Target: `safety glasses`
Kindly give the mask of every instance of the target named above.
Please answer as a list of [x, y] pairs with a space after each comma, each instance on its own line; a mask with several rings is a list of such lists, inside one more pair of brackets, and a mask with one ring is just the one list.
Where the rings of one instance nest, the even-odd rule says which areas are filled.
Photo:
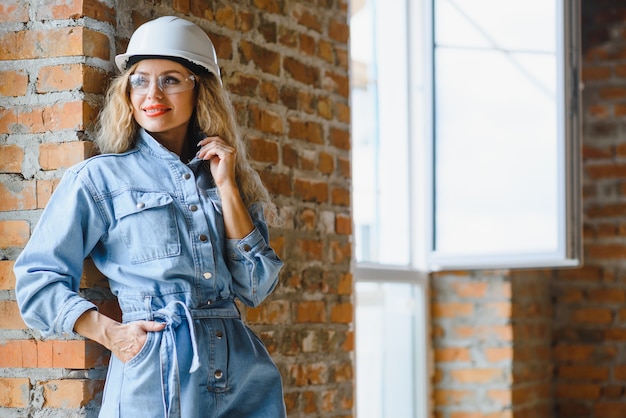
[[[174, 94], [186, 91], [191, 90], [195, 87], [195, 77], [192, 75], [186, 77], [176, 74], [162, 74], [156, 80], [156, 85], [160, 91], [166, 94]], [[155, 79], [150, 79], [147, 75], [142, 74], [133, 74], [129, 76], [130, 93], [140, 95], [146, 95], [150, 90]]]

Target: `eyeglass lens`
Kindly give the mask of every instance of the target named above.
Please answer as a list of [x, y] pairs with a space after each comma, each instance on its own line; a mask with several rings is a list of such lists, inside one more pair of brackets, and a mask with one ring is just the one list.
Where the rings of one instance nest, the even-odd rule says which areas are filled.
[[[193, 89], [195, 85], [195, 78], [193, 75], [185, 77], [169, 74], [158, 76], [157, 81], [157, 87], [164, 93], [172, 94], [187, 91]], [[147, 94], [154, 80], [142, 74], [132, 74], [129, 78], [130, 89], [133, 93], [140, 94]]]

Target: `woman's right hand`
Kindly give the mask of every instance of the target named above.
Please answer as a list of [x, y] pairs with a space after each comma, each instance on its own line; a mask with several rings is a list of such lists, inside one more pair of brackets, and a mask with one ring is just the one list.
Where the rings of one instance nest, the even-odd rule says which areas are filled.
[[108, 341], [105, 345], [118, 359], [125, 363], [135, 357], [143, 347], [146, 341], [148, 332], [154, 332], [164, 330], [165, 323], [150, 321], [136, 321], [124, 324], [118, 323], [109, 327], [105, 333]]
[[125, 363], [137, 355], [144, 345], [147, 338], [147, 332], [157, 332], [163, 330], [166, 325], [165, 323], [150, 321], [139, 321], [122, 324], [102, 314], [95, 310], [88, 310], [81, 315], [76, 321], [74, 325], [74, 331], [83, 336], [99, 343], [108, 349], [119, 359]]

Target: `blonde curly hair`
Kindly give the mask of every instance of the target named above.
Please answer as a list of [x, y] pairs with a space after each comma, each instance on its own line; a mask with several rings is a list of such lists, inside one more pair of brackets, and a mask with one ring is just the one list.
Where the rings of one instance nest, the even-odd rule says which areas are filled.
[[[199, 75], [192, 72], [196, 80], [197, 102], [189, 127], [206, 136], [219, 136], [236, 150], [236, 178], [244, 203], [249, 206], [255, 203], [261, 204], [268, 220], [272, 224], [278, 222], [277, 211], [266, 188], [263, 184], [257, 171], [251, 166], [247, 154], [247, 149], [237, 125], [233, 106], [226, 90], [213, 74]], [[138, 125], [133, 116], [133, 110], [129, 95], [129, 75], [133, 73], [138, 64], [136, 63], [112, 80], [107, 92], [104, 106], [98, 118], [95, 141], [100, 153], [124, 153], [135, 145]], [[187, 138], [192, 141], [197, 138]]]

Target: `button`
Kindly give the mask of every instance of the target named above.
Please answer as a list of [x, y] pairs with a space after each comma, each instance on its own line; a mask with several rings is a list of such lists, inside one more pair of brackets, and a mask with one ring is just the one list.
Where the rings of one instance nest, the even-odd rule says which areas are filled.
[[192, 205], [189, 206], [189, 210], [193, 212], [197, 211], [198, 207], [197, 206], [192, 204]]
[[222, 331], [217, 331], [215, 334], [218, 339], [222, 339], [223, 335]]
[[215, 378], [217, 379], [221, 379], [223, 376], [223, 372], [220, 370], [216, 370], [214, 374]]
[[145, 207], [145, 203], [141, 202], [138, 202], [136, 205], [137, 208], [139, 209], [143, 209]]
[[206, 242], [208, 239], [208, 237], [206, 235], [202, 234], [199, 236], [199, 240], [202, 242]]
[[212, 273], [208, 272], [205, 272], [203, 275], [204, 279], [211, 279], [212, 277]]
[[208, 300], [207, 303], [207, 305], [211, 305], [212, 304], [212, 300]]
[[189, 173], [185, 173], [183, 176], [184, 179], [186, 180], [190, 179], [191, 175]]
[[246, 244], [244, 244], [243, 247], [243, 251], [248, 252], [252, 249], [251, 248], [250, 245]]

